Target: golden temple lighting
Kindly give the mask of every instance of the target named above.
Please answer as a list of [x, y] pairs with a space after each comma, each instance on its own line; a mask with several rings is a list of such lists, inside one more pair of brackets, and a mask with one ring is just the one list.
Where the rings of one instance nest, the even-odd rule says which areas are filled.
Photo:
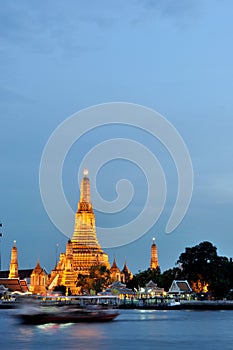
[[158, 254], [157, 247], [155, 243], [155, 237], [153, 237], [151, 249], [151, 255], [150, 270], [155, 269], [159, 266], [158, 261]]
[[49, 283], [49, 288], [52, 289], [58, 285], [62, 285], [70, 289], [73, 294], [78, 294], [78, 289], [76, 286], [79, 273], [80, 274], [89, 276], [91, 266], [99, 265], [105, 265], [109, 270], [110, 266], [108, 259], [108, 256], [101, 248], [98, 242], [96, 234], [95, 215], [92, 206], [90, 194], [90, 181], [88, 177], [88, 170], [85, 168], [83, 174], [84, 176], [81, 182], [80, 191], [80, 198], [75, 218], [74, 230], [72, 239], [68, 241], [66, 248], [66, 253], [61, 253], [60, 258], [54, 270], [52, 271]]

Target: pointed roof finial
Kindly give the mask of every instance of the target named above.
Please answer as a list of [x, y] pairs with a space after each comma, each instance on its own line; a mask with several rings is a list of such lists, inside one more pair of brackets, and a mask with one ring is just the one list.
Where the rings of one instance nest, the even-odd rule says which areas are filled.
[[16, 240], [14, 240], [14, 247], [16, 247]]
[[40, 257], [38, 257], [37, 261], [36, 268], [40, 268]]
[[114, 262], [113, 260], [112, 268], [117, 268], [116, 259], [114, 256]]
[[84, 177], [87, 177], [88, 173], [88, 169], [86, 168], [85, 167], [83, 173]]
[[155, 237], [152, 238], [152, 243], [155, 244]]

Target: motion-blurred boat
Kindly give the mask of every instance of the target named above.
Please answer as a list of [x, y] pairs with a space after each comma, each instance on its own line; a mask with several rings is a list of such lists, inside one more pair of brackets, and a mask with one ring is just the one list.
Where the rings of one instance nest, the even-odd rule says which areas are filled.
[[68, 306], [61, 307], [57, 307], [49, 309], [49, 307], [45, 308], [26, 308], [21, 310], [16, 316], [22, 323], [27, 324], [34, 324], [36, 325], [50, 323], [68, 323], [91, 322], [108, 322], [114, 320], [119, 314], [116, 310], [94, 309], [81, 309]]

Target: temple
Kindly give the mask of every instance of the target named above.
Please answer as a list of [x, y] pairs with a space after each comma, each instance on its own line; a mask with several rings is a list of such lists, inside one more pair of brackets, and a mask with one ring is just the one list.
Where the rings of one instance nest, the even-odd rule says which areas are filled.
[[155, 243], [155, 239], [154, 237], [152, 242], [151, 249], [151, 254], [150, 269], [152, 270], [157, 268], [158, 266], [159, 268], [158, 258], [158, 254], [157, 247]]
[[[80, 190], [80, 197], [75, 218], [73, 237], [67, 241], [66, 247], [66, 251], [61, 253], [59, 258], [54, 268], [49, 275], [41, 266], [39, 260], [34, 269], [22, 270], [18, 270], [18, 252], [15, 241], [11, 252], [10, 271], [0, 271], [0, 283], [11, 291], [28, 292], [44, 295], [49, 291], [53, 291], [57, 286], [59, 291], [63, 286], [67, 294], [79, 294], [83, 291], [79, 282], [84, 278], [89, 278], [92, 267], [101, 266], [105, 266], [110, 272], [110, 279], [111, 283], [127, 284], [133, 276], [125, 261], [122, 271], [119, 269], [115, 258], [111, 267], [109, 263], [108, 256], [102, 249], [97, 239], [96, 232], [95, 217], [91, 201], [90, 188], [90, 182], [87, 169], [85, 169], [81, 183]], [[28, 283], [30, 280], [30, 286], [28, 289]]]
[[18, 253], [16, 245], [16, 241], [14, 241], [14, 245], [12, 249], [11, 256], [10, 269], [9, 274], [9, 278], [17, 278], [19, 277], [18, 272]]
[[131, 278], [132, 280], [133, 276], [133, 275], [129, 269], [125, 261], [122, 271], [118, 268], [115, 257], [114, 260], [110, 270], [111, 276], [112, 281], [115, 282], [128, 283]]
[[36, 266], [33, 270], [30, 276], [30, 289], [28, 290], [34, 294], [46, 294], [47, 275], [47, 274], [44, 269], [40, 266], [40, 264], [39, 259]]
[[10, 267], [9, 271], [0, 271], [0, 285], [4, 286], [7, 290], [22, 293], [28, 292], [27, 276], [28, 277], [29, 277], [32, 270], [18, 270], [18, 252], [15, 240], [11, 252], [11, 256]]
[[84, 169], [84, 176], [81, 183], [80, 194], [80, 200], [78, 204], [78, 209], [76, 213], [74, 231], [72, 240], [73, 258], [73, 262], [74, 270], [79, 272], [83, 274], [88, 274], [91, 266], [96, 265], [106, 265], [107, 269], [111, 267], [108, 261], [108, 255], [104, 253], [99, 244], [96, 235], [95, 216], [94, 214], [90, 197], [90, 181], [88, 177], [87, 178], [88, 173], [87, 169]]
[[53, 289], [57, 286], [62, 285], [71, 290], [72, 294], [76, 294], [79, 292], [78, 287], [76, 287], [79, 274], [88, 276], [90, 272], [90, 267], [98, 265], [104, 265], [110, 270], [110, 265], [108, 260], [108, 256], [101, 248], [98, 242], [96, 234], [95, 215], [92, 206], [90, 192], [90, 182], [87, 169], [84, 169], [84, 175], [81, 182], [80, 193], [80, 198], [75, 218], [74, 230], [72, 239], [68, 241], [66, 248], [66, 253], [61, 253], [59, 261], [51, 273], [51, 276], [49, 282], [49, 289]]

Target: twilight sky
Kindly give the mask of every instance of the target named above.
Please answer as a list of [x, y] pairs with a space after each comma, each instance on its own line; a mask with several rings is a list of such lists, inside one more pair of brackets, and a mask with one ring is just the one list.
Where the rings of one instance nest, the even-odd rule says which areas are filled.
[[[42, 266], [49, 272], [54, 267], [56, 259], [56, 244], [58, 243], [57, 253], [65, 251], [66, 237], [51, 223], [41, 200], [39, 182], [39, 168], [43, 150], [53, 131], [71, 115], [85, 108], [102, 103], [120, 101], [138, 104], [154, 109], [164, 116], [173, 125], [183, 138], [191, 156], [194, 173], [194, 184], [192, 200], [186, 216], [178, 227], [170, 234], [165, 234], [165, 227], [175, 201], [177, 190], [177, 173], [171, 158], [159, 141], [133, 127], [117, 126], [104, 126], [88, 133], [75, 143], [65, 159], [62, 176], [65, 195], [72, 208], [76, 210], [79, 193], [77, 176], [80, 164], [86, 153], [98, 143], [117, 137], [132, 139], [145, 145], [159, 159], [167, 180], [167, 197], [164, 210], [155, 225], [137, 241], [117, 248], [106, 249], [111, 263], [115, 256], [118, 264], [122, 268], [125, 259], [133, 273], [149, 267], [152, 236], [156, 237], [159, 255], [159, 261], [162, 271], [174, 266], [184, 248], [208, 240], [217, 246], [219, 255], [233, 257], [233, 141], [232, 137], [233, 129], [233, 26], [232, 22], [233, 4], [231, 0], [178, 0], [86, 1], [32, 1], [2, 0], [0, 4], [0, 167], [0, 219], [3, 223], [1, 247], [2, 259], [2, 269], [8, 269], [13, 240], [17, 241], [20, 268], [34, 268], [39, 257]], [[139, 213], [144, 204], [147, 187], [146, 180], [139, 168], [126, 160], [115, 159], [104, 166], [100, 171], [97, 184], [100, 192], [105, 199], [114, 201], [116, 182], [125, 177], [134, 185], [134, 198], [127, 209], [117, 214], [103, 214], [96, 212], [97, 225], [109, 227], [126, 223]], [[72, 236], [72, 232], [67, 232], [67, 236]]]

